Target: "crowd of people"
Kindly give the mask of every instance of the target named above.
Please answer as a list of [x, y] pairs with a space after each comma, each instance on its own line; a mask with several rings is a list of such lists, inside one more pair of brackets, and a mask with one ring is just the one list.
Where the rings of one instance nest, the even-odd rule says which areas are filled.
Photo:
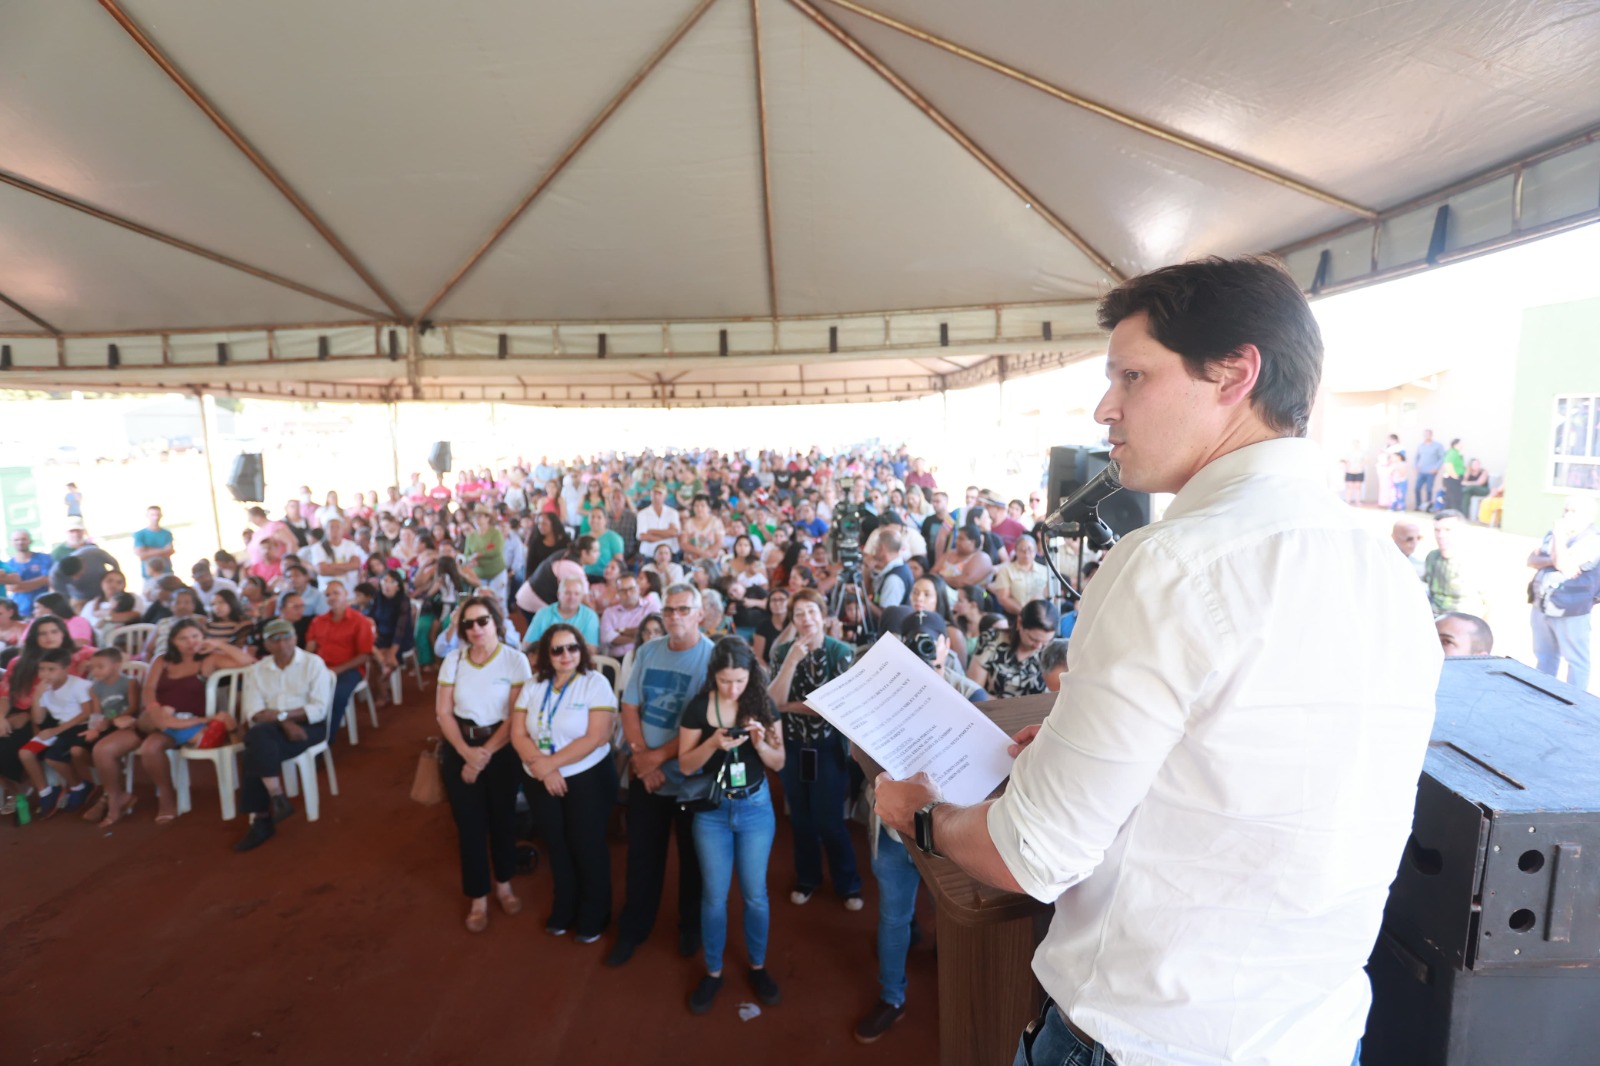
[[[863, 869], [846, 815], [870, 809], [870, 794], [842, 736], [805, 704], [808, 693], [847, 670], [859, 650], [885, 634], [904, 640], [969, 700], [1026, 695], [1058, 688], [1074, 614], [1039, 555], [1043, 492], [1008, 501], [977, 485], [965, 487], [956, 507], [922, 460], [897, 452], [736, 456], [703, 451], [477, 469], [348, 497], [302, 489], [275, 514], [254, 506], [238, 547], [186, 556], [154, 505], [132, 539], [140, 573], [129, 573], [87, 534], [76, 492], [66, 542], [44, 554], [21, 532], [0, 578], [4, 716], [0, 720], [0, 782], [7, 814], [22, 804], [35, 822], [70, 811], [106, 828], [135, 813], [140, 794], [123, 768], [131, 758], [152, 784], [158, 823], [178, 817], [168, 752], [240, 744], [241, 805], [250, 821], [235, 850], [258, 849], [294, 811], [281, 780], [282, 763], [335, 736], [362, 682], [380, 703], [402, 667], [435, 674], [441, 775], [457, 828], [467, 929], [486, 930], [491, 895], [506, 914], [522, 909], [514, 891], [519, 797], [533, 817], [556, 889], [546, 931], [590, 944], [615, 931], [604, 961], [620, 967], [653, 933], [673, 841], [678, 852], [678, 947], [706, 967], [688, 1008], [709, 1010], [723, 982], [729, 893], [736, 880], [742, 897], [747, 982], [766, 1004], [782, 996], [764, 964], [770, 923], [766, 872], [779, 809], [786, 805], [795, 850], [789, 904], [804, 905], [826, 888], [846, 911], [863, 910]], [[880, 879], [880, 998], [856, 1028], [859, 1040], [876, 1040], [903, 1012], [916, 880], [902, 841], [870, 824], [870, 870]], [[623, 796], [628, 840], [621, 907], [613, 908], [606, 818]], [[239, 670], [238, 719], [208, 714], [207, 685], [217, 670]], [[1072, 544], [1061, 551], [1087, 577], [1096, 560]], [[768, 773], [782, 781], [784, 805], [767, 790]], [[715, 782], [715, 802], [684, 797]]]
[[[1398, 512], [1412, 510], [1430, 513], [1452, 510], [1486, 525], [1497, 525], [1504, 489], [1492, 485], [1490, 472], [1478, 457], [1466, 458], [1460, 437], [1451, 439], [1447, 447], [1435, 439], [1431, 429], [1423, 429], [1419, 440], [1409, 454], [1396, 433], [1389, 434], [1381, 451], [1371, 460], [1358, 440], [1341, 460], [1345, 501], [1356, 507], [1372, 501], [1379, 508]], [[1370, 498], [1365, 489], [1370, 471], [1375, 482], [1375, 492]]]
[[[922, 462], [898, 453], [729, 456], [712, 451], [529, 464], [499, 472], [472, 470], [342, 499], [303, 488], [274, 516], [254, 506], [237, 550], [201, 554], [177, 577], [178, 546], [153, 505], [132, 541], [140, 572], [128, 575], [72, 515], [65, 543], [43, 554], [19, 531], [1, 577], [0, 781], [6, 814], [25, 804], [35, 821], [70, 811], [107, 828], [135, 812], [139, 796], [122, 769], [133, 758], [153, 786], [157, 822], [178, 817], [168, 752], [239, 743], [246, 852], [265, 844], [294, 810], [281, 781], [282, 763], [335, 736], [360, 684], [384, 701], [393, 674], [411, 663], [435, 676], [441, 776], [457, 829], [467, 929], [487, 930], [491, 898], [513, 915], [519, 799], [542, 838], [555, 891], [545, 931], [588, 944], [613, 934], [604, 963], [622, 967], [654, 933], [671, 850], [678, 855], [677, 948], [705, 966], [687, 1007], [709, 1011], [725, 980], [731, 886], [741, 893], [747, 983], [762, 1003], [779, 1003], [782, 993], [765, 967], [771, 924], [767, 870], [779, 810], [786, 808], [794, 848], [790, 905], [806, 905], [825, 889], [849, 912], [863, 909], [863, 870], [847, 817], [872, 799], [843, 737], [804, 702], [882, 634], [903, 640], [964, 697], [976, 701], [1057, 690], [1076, 616], [1041, 557], [1042, 491], [1010, 502], [968, 485], [957, 508]], [[1593, 505], [1577, 499], [1529, 563], [1539, 667], [1587, 684], [1588, 611], [1575, 606], [1600, 566]], [[858, 1040], [877, 1040], [903, 1015], [918, 875], [898, 834], [869, 818], [869, 869], [878, 882], [879, 996], [854, 1029]], [[1446, 654], [1488, 654], [1493, 647], [1478, 580], [1452, 552], [1461, 511], [1441, 506], [1432, 515], [1435, 549], [1422, 555], [1416, 522], [1397, 522], [1393, 538], [1424, 584]], [[207, 680], [219, 669], [241, 669], [238, 720], [208, 715]], [[614, 906], [607, 819], [621, 796], [627, 836], [621, 907]], [[1050, 545], [1088, 581], [1099, 564], [1075, 545]], [[781, 780], [781, 806], [767, 785]]]

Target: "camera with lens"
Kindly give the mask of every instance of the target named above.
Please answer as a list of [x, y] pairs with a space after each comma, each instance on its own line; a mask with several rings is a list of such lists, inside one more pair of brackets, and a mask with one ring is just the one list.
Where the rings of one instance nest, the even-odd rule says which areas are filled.
[[925, 662], [931, 664], [935, 661], [938, 649], [937, 638], [926, 632], [920, 631], [911, 635], [902, 637], [903, 643]]
[[858, 571], [863, 560], [861, 545], [861, 507], [851, 499], [854, 478], [844, 477], [838, 481], [844, 497], [832, 509], [832, 525], [829, 531], [830, 553], [833, 561], [845, 572]]

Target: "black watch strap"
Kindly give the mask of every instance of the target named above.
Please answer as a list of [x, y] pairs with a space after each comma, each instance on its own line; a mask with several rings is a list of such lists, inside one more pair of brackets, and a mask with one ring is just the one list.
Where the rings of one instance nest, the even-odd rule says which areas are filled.
[[939, 800], [926, 805], [915, 812], [914, 825], [915, 844], [922, 852], [939, 857], [945, 857], [937, 849], [934, 837], [934, 824], [933, 811], [942, 804]]

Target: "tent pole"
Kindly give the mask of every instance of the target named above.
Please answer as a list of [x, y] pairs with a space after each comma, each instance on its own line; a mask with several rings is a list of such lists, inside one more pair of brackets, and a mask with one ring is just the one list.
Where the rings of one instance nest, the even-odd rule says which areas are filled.
[[398, 458], [398, 407], [397, 402], [391, 400], [389, 407], [389, 421], [394, 479], [393, 484], [404, 489], [404, 484], [400, 478], [400, 466]]
[[220, 513], [216, 487], [213, 450], [213, 439], [211, 429], [211, 417], [206, 395], [202, 390], [196, 389], [195, 396], [199, 408], [202, 427], [203, 443], [207, 473], [207, 484], [209, 490], [215, 537], [218, 549], [224, 548], [220, 519]]

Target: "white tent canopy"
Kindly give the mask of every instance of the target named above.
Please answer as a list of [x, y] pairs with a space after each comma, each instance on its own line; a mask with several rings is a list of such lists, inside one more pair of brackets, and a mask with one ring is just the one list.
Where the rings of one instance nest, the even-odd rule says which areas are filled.
[[1049, 369], [1100, 349], [1092, 301], [1119, 278], [1194, 255], [1278, 249], [1307, 290], [1325, 292], [1423, 268], [1600, 218], [1600, 8], [1557, 1], [1421, 0], [1407, 4], [1040, 0], [594, 0], [581, 4], [503, 0], [276, 0], [269, 4], [197, 4], [183, 0], [12, 0], [0, 16], [0, 386], [102, 389], [180, 388], [364, 400], [473, 399], [582, 404], [723, 404], [895, 398]]

